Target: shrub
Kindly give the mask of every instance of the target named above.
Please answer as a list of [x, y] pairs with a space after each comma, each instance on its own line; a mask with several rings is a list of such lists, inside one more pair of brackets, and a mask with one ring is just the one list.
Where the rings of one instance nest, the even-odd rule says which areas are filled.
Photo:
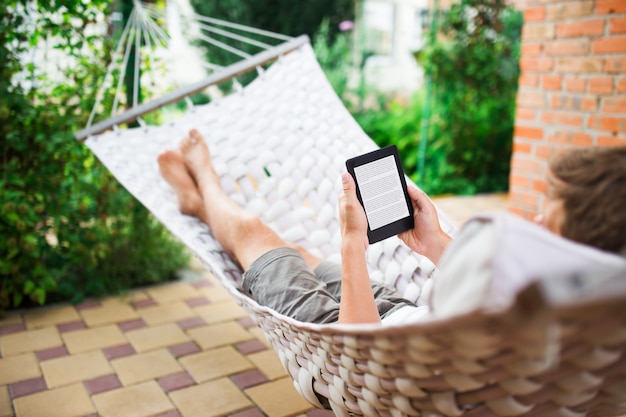
[[[441, 168], [434, 176], [427, 176], [426, 182], [438, 190], [459, 193], [472, 193], [488, 191], [499, 191], [507, 189], [512, 144], [515, 103], [519, 73], [519, 42], [522, 24], [522, 14], [507, 6], [503, 0], [463, 0], [454, 4], [441, 18], [441, 39], [420, 53], [419, 60], [431, 78], [434, 92], [427, 164], [439, 164]], [[446, 153], [444, 158], [439, 152]]]
[[[0, 175], [0, 277], [0, 309], [64, 299], [78, 302], [85, 297], [120, 291], [133, 286], [167, 279], [189, 259], [182, 249], [136, 200], [129, 195], [83, 145], [74, 140], [72, 133], [85, 125], [96, 96], [96, 89], [103, 81], [103, 69], [110, 58], [110, 45], [86, 29], [106, 12], [107, 0], [94, 0], [88, 2], [38, 3], [37, 11], [30, 10], [33, 3], [25, 0], [11, 2], [9, 9], [0, 15], [0, 133], [2, 137]], [[25, 53], [47, 39], [56, 42], [54, 49], [61, 51], [68, 59], [55, 68], [40, 60], [23, 66]]]

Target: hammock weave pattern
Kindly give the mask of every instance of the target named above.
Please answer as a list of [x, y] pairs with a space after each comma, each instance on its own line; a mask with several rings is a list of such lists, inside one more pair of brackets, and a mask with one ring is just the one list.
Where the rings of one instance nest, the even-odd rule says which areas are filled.
[[[452, 319], [392, 327], [325, 325], [298, 322], [259, 305], [240, 291], [241, 272], [215, 240], [207, 226], [196, 219], [180, 214], [174, 193], [159, 175], [156, 157], [161, 150], [174, 148], [190, 128], [197, 128], [207, 140], [224, 189], [240, 205], [257, 214], [286, 240], [302, 245], [321, 258], [338, 261], [340, 238], [337, 216], [337, 198], [341, 191], [340, 176], [347, 158], [375, 149], [376, 145], [360, 129], [330, 87], [308, 44], [280, 59], [242, 91], [205, 106], [195, 107], [174, 124], [112, 132], [89, 138], [86, 143], [130, 192], [205, 262], [237, 302], [243, 306], [264, 331], [301, 395], [316, 406], [331, 408], [337, 415], [398, 416], [608, 416], [626, 413], [626, 314], [622, 304], [613, 301], [562, 309], [548, 309], [534, 297], [521, 297], [513, 309], [499, 314], [473, 314]], [[421, 293], [435, 266], [410, 251], [396, 237], [369, 247], [367, 258], [372, 278], [396, 288], [400, 294], [422, 306], [426, 301]], [[444, 231], [454, 234], [454, 226], [441, 212], [439, 217]]]

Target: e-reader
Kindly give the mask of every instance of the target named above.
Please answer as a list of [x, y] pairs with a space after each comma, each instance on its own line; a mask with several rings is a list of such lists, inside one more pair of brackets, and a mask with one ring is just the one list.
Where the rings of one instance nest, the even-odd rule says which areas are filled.
[[346, 168], [355, 180], [357, 197], [364, 208], [368, 222], [368, 239], [370, 244], [389, 238], [414, 227], [413, 208], [411, 200], [408, 194], [405, 177], [396, 145], [392, 145], [346, 160]]

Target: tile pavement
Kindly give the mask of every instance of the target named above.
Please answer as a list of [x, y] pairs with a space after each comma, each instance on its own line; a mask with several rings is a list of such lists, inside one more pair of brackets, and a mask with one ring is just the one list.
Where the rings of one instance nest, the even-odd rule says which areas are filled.
[[[87, 301], [77, 306], [64, 305], [11, 313], [0, 321], [0, 417], [109, 417], [199, 417], [228, 416], [247, 417], [332, 416], [330, 412], [314, 409], [296, 393], [275, 352], [269, 346], [262, 333], [212, 276], [196, 264], [193, 279], [135, 291], [126, 296]], [[480, 196], [476, 197], [445, 197], [434, 200], [457, 226], [477, 211], [505, 210], [506, 196]]]

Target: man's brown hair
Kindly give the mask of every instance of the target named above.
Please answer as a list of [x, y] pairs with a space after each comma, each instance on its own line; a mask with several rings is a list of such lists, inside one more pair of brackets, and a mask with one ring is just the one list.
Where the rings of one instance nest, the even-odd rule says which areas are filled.
[[626, 255], [626, 146], [601, 148], [585, 148], [566, 151], [551, 160], [549, 165], [552, 175], [558, 180], [554, 190], [554, 197], [563, 200], [565, 217], [561, 232], [563, 237], [607, 251]]

